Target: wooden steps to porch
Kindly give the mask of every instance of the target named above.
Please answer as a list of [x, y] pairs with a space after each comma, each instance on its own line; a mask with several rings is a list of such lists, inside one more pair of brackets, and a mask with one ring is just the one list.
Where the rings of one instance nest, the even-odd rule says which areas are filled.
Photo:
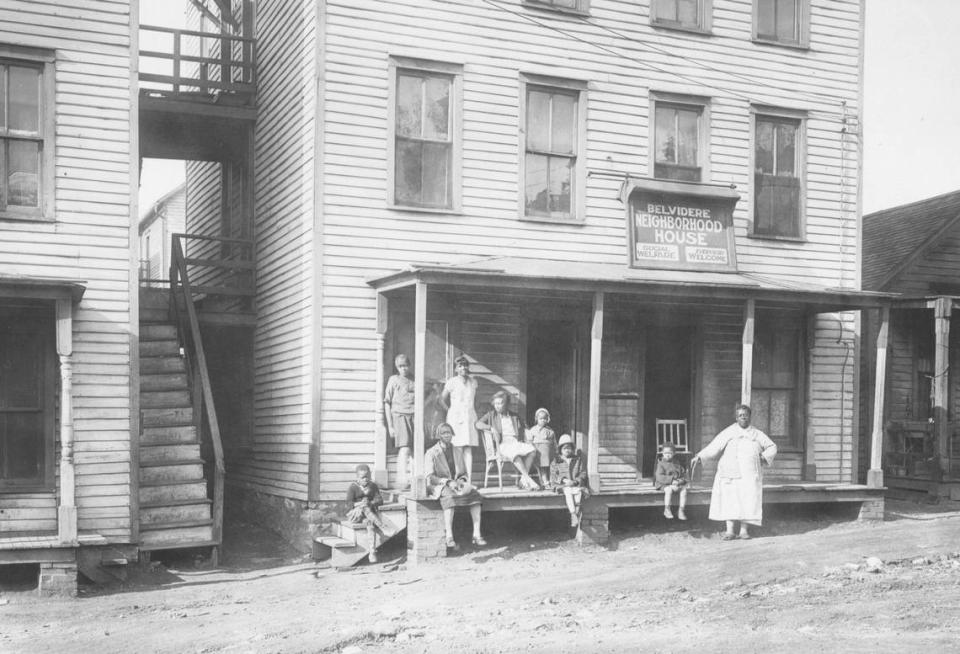
[[[356, 565], [370, 556], [370, 545], [366, 527], [345, 522], [334, 523], [336, 535], [316, 537], [314, 543], [314, 560], [330, 559], [331, 566], [335, 568], [347, 568]], [[406, 511], [404, 503], [391, 503], [380, 506], [380, 518], [393, 531], [388, 538], [376, 530], [374, 547], [378, 548], [397, 537], [406, 527]]]
[[167, 294], [154, 292], [141, 294], [140, 364], [141, 379], [140, 400], [142, 414], [139, 465], [139, 505], [140, 549], [145, 551], [215, 545], [211, 507], [185, 364], [180, 352], [175, 325], [166, 322]]

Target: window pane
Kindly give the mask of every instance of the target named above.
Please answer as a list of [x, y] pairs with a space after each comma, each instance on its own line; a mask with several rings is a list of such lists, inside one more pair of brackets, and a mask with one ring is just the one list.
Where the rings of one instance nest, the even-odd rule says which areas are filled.
[[552, 141], [550, 151], [558, 153], [571, 154], [575, 153], [576, 117], [577, 105], [574, 97], [564, 94], [555, 94], [553, 98], [552, 131]]
[[450, 166], [451, 148], [449, 144], [435, 143], [424, 143], [422, 167], [423, 172], [422, 185], [422, 196], [420, 203], [431, 206], [445, 207], [449, 205], [449, 195], [451, 186], [450, 179]]
[[420, 203], [421, 195], [422, 163], [422, 147], [420, 142], [413, 142], [408, 140], [398, 139], [396, 147], [395, 194], [395, 203], [400, 204]]
[[677, 21], [677, 16], [678, 10], [677, 8], [678, 0], [656, 0], [655, 9], [655, 17], [660, 20], [673, 22]]
[[568, 214], [571, 210], [571, 182], [573, 175], [574, 160], [561, 157], [551, 157], [549, 171], [550, 201], [550, 212]]
[[39, 170], [40, 160], [38, 143], [31, 141], [20, 141], [14, 140], [7, 142], [8, 150], [7, 168], [8, 172], [8, 191], [7, 204], [11, 206], [39, 207]]
[[15, 66], [9, 66], [9, 129], [39, 133], [39, 70]]
[[4, 129], [6, 125], [6, 117], [7, 95], [6, 87], [7, 81], [7, 66], [0, 65], [0, 129]]
[[698, 27], [699, 23], [697, 7], [700, 0], [678, 0], [678, 22], [685, 26], [694, 27]]
[[424, 138], [447, 140], [449, 136], [449, 113], [450, 83], [449, 79], [441, 77], [435, 77], [426, 79], [426, 114], [424, 128]]
[[0, 480], [32, 480], [42, 478], [44, 449], [43, 424], [43, 415], [39, 413], [14, 413], [0, 416]]
[[796, 161], [796, 128], [794, 124], [782, 123], [776, 126], [777, 162], [777, 174], [782, 175], [791, 176], [795, 175]]
[[772, 123], [758, 120], [756, 127], [756, 142], [755, 167], [758, 172], [769, 173], [774, 173], [774, 126]]
[[419, 77], [399, 74], [397, 80], [396, 135], [401, 136], [408, 136], [417, 137], [421, 136], [422, 113], [422, 86], [423, 80]]
[[757, 7], [757, 27], [758, 36], [769, 38], [773, 38], [776, 36], [775, 23], [776, 25], [774, 4], [776, 0], [758, 0]]
[[769, 393], [769, 401], [767, 422], [768, 428], [766, 432], [771, 438], [780, 437], [784, 437], [790, 435], [790, 418], [792, 410], [792, 403], [793, 390], [776, 390]]
[[675, 137], [675, 119], [676, 111], [672, 108], [658, 105], [655, 112], [655, 132], [656, 148], [655, 161], [669, 163], [677, 163], [677, 145]]
[[776, 17], [776, 35], [779, 40], [788, 41], [798, 41], [798, 34], [796, 33], [797, 15], [796, 0], [777, 0]]
[[541, 155], [527, 154], [525, 160], [525, 208], [527, 214], [538, 214], [545, 215], [549, 213], [548, 184], [548, 157]]
[[697, 112], [686, 110], [678, 110], [678, 163], [691, 166], [697, 165], [698, 135], [698, 130], [699, 116]]
[[550, 118], [550, 94], [533, 90], [528, 93], [526, 127], [526, 150], [545, 152], [550, 150]]

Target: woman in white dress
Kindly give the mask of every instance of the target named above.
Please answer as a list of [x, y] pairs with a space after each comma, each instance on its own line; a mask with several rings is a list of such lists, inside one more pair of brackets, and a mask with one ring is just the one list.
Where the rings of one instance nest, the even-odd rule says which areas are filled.
[[710, 520], [725, 521], [726, 529], [723, 539], [728, 541], [737, 537], [736, 526], [739, 522], [739, 539], [750, 539], [748, 525], [760, 525], [762, 520], [762, 467], [772, 464], [778, 447], [765, 433], [750, 425], [752, 411], [749, 406], [741, 404], [736, 409], [736, 422], [723, 430], [691, 460], [691, 467], [703, 459], [719, 459], [712, 490], [709, 514]]
[[454, 362], [456, 375], [446, 381], [439, 402], [446, 410], [446, 422], [454, 429], [454, 436], [452, 440], [458, 476], [464, 475], [469, 483], [472, 477], [472, 448], [479, 445], [478, 433], [474, 425], [477, 419], [475, 403], [478, 384], [476, 379], [470, 375], [469, 362], [465, 356], [458, 356]]

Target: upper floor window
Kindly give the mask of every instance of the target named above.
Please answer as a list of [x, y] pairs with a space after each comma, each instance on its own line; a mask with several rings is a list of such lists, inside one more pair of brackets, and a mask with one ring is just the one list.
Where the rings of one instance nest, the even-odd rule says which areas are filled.
[[653, 0], [651, 17], [653, 24], [663, 27], [705, 32], [709, 31], [712, 5], [712, 0]]
[[707, 150], [706, 117], [706, 105], [665, 100], [653, 96], [654, 130], [654, 177], [661, 179], [668, 179], [699, 182], [704, 180], [704, 161]]
[[525, 110], [523, 140], [524, 154], [522, 164], [523, 216], [527, 218], [549, 220], [576, 220], [582, 217], [581, 201], [585, 182], [585, 167], [582, 155], [583, 146], [581, 142], [585, 129], [581, 92], [576, 88], [525, 84]]
[[580, 13], [587, 13], [589, 9], [589, 0], [524, 0], [525, 4], [536, 6], [541, 6], [555, 9], [563, 11], [568, 11]]
[[[48, 119], [49, 105], [52, 100], [52, 66], [45, 61], [47, 57], [12, 58], [8, 56], [12, 51], [0, 45], [0, 218], [42, 219], [50, 216], [49, 196], [52, 192], [53, 154], [52, 129]], [[18, 47], [15, 54], [22, 55]]]
[[809, 9], [809, 0], [754, 0], [754, 38], [764, 41], [795, 46], [806, 46], [808, 41]]
[[804, 329], [802, 316], [794, 314], [780, 315], [772, 311], [757, 309], [753, 353], [752, 388], [751, 399], [752, 421], [755, 426], [766, 433], [782, 448], [797, 449], [802, 448], [803, 392], [805, 381], [804, 362], [802, 357]]
[[755, 118], [754, 189], [754, 235], [765, 236], [799, 238], [803, 236], [802, 223], [803, 191], [802, 158], [803, 146], [802, 119], [758, 114]]
[[460, 68], [456, 66], [413, 61], [409, 67], [399, 60], [392, 60], [393, 72], [393, 133], [390, 141], [393, 149], [392, 202], [393, 206], [445, 210], [459, 209], [460, 146], [459, 127]]

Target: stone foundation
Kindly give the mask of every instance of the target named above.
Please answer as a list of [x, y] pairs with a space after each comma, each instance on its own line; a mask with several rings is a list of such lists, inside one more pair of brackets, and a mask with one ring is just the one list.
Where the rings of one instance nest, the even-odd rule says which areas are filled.
[[226, 518], [262, 527], [279, 535], [296, 549], [304, 553], [312, 552], [313, 539], [320, 525], [339, 517], [342, 510], [342, 503], [334, 502], [308, 502], [290, 499], [228, 485], [225, 492], [226, 497], [225, 506]]
[[407, 534], [408, 562], [413, 565], [446, 557], [447, 553], [443, 517], [443, 513], [438, 500], [416, 500], [408, 498], [406, 503], [407, 519]]
[[862, 501], [858, 517], [859, 520], [880, 521], [884, 520], [884, 496], [878, 496], [878, 497]]
[[43, 563], [39, 564], [38, 594], [43, 597], [77, 597], [77, 577], [78, 571], [77, 562], [65, 562]]
[[581, 505], [581, 517], [580, 526], [577, 533], [577, 540], [580, 545], [606, 545], [609, 539], [609, 506], [597, 497], [588, 497]]

